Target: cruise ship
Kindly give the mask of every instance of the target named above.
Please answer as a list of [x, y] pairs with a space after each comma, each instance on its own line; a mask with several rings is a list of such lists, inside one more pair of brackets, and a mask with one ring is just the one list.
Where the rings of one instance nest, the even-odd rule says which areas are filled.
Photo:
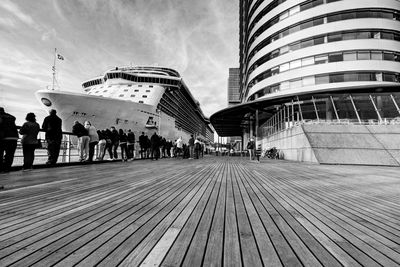
[[82, 83], [83, 93], [54, 90], [40, 90], [36, 92], [36, 97], [46, 110], [55, 109], [58, 115], [63, 121], [63, 131], [71, 131], [75, 119], [81, 122], [88, 120], [98, 129], [105, 129], [114, 126], [118, 129], [131, 129], [137, 136], [144, 132], [150, 136], [155, 132], [168, 139], [174, 140], [180, 137], [187, 141], [191, 134], [199, 137], [206, 142], [213, 141], [213, 131], [209, 123], [209, 119], [204, 116], [199, 103], [192, 95], [178, 72], [169, 68], [146, 66], [138, 66], [134, 67], [118, 67], [108, 70], [102, 75], [86, 81]]

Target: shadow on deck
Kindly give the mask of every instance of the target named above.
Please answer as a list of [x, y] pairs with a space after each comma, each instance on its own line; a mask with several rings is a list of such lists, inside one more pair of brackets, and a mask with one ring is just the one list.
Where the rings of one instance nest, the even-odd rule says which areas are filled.
[[249, 162], [243, 158], [230, 157], [209, 157], [199, 160], [187, 160], [167, 159], [157, 161], [117, 162], [105, 164], [66, 167], [0, 174], [0, 182], [7, 189], [0, 191], [0, 266], [16, 265], [21, 266], [70, 266], [74, 265], [87, 266], [97, 265], [106, 266], [159, 266], [208, 266], [212, 265], [237, 266], [320, 266], [380, 266], [395, 266], [400, 264], [400, 168], [357, 166], [323, 166], [280, 161]]

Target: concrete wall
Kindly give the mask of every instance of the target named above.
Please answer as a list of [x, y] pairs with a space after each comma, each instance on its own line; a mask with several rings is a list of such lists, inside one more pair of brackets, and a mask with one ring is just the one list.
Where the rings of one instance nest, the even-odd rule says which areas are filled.
[[278, 133], [268, 138], [262, 140], [263, 149], [274, 146], [283, 151], [285, 159], [299, 161], [312, 162], [324, 164], [356, 164], [377, 165], [400, 166], [400, 125], [335, 125], [312, 124], [296, 126]]

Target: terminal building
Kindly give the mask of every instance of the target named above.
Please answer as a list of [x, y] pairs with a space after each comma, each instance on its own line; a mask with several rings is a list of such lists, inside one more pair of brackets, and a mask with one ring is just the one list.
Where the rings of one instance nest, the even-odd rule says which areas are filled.
[[291, 160], [333, 164], [359, 164], [400, 165], [400, 2], [395, 0], [319, 0], [307, 1], [275, 0], [271, 1], [259, 0], [240, 0], [239, 43], [240, 47], [239, 78], [240, 103], [219, 111], [211, 116], [211, 121], [219, 136], [242, 136], [245, 144], [250, 137], [255, 137], [257, 145], [263, 150], [273, 147], [278, 148], [285, 159]]

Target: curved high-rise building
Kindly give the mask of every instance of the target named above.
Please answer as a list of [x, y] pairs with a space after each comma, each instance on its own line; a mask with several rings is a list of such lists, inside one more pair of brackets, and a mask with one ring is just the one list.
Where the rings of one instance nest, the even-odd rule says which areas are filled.
[[310, 0], [306, 1], [292, 0], [240, 0], [240, 60], [241, 104], [215, 113], [210, 119], [220, 135], [237, 135], [239, 130], [245, 135], [253, 135], [264, 144], [271, 144], [271, 137], [298, 124], [343, 125], [386, 125], [397, 124], [400, 114], [400, 0]]

